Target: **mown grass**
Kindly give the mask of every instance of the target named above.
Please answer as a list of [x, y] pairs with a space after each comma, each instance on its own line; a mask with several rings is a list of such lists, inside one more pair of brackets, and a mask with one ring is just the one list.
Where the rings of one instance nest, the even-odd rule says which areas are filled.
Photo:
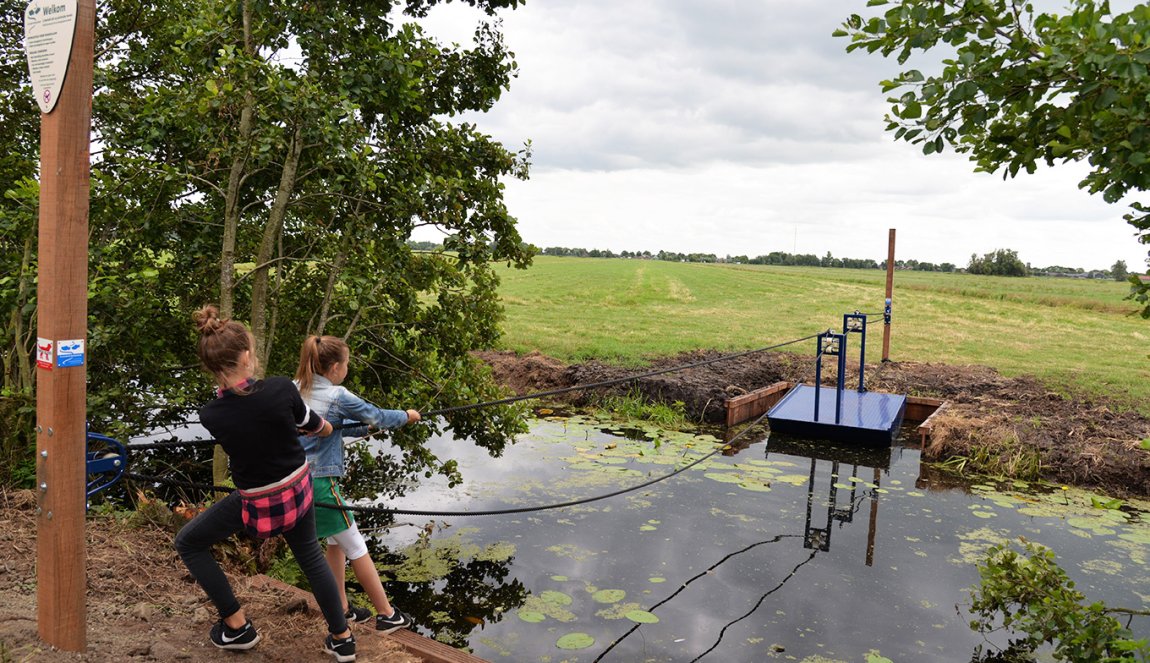
[[[841, 326], [843, 314], [857, 310], [877, 315], [868, 318], [867, 363], [880, 360], [885, 271], [680, 263], [618, 259], [538, 257], [529, 270], [503, 270], [500, 290], [507, 316], [502, 346], [519, 352], [537, 351], [568, 361], [598, 359], [624, 365], [641, 365], [647, 358], [699, 349], [735, 351], [769, 346]], [[1129, 314], [1135, 307], [1123, 299], [1129, 287], [1121, 282], [1039, 278], [1016, 278], [899, 271], [895, 274], [890, 356], [892, 360], [989, 365], [1009, 376], [1032, 374], [1063, 393], [1105, 396], [1150, 415], [1150, 322]], [[814, 340], [786, 347], [786, 351], [814, 355]], [[857, 361], [857, 347], [847, 353]]]

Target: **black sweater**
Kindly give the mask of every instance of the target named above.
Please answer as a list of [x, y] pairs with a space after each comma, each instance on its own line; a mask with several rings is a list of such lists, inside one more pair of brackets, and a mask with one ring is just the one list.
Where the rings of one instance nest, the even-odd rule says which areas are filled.
[[289, 378], [272, 377], [265, 380], [249, 382], [245, 393], [237, 393], [230, 389], [223, 391], [219, 397], [201, 408], [200, 421], [214, 437], [230, 458], [230, 468], [235, 486], [248, 489], [275, 483], [305, 463], [305, 454], [299, 442], [299, 431], [316, 432], [323, 426], [323, 418], [310, 410]]

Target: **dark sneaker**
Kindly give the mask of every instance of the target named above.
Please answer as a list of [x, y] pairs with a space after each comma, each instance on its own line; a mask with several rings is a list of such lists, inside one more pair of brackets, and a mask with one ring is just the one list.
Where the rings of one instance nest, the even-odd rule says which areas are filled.
[[376, 614], [376, 629], [385, 633], [390, 633], [398, 630], [402, 628], [409, 628], [413, 623], [412, 618], [393, 606], [393, 613], [389, 618], [381, 614]]
[[371, 611], [365, 608], [353, 605], [349, 607], [348, 611], [345, 614], [345, 618], [350, 622], [361, 623], [369, 621], [373, 615]]
[[329, 633], [324, 642], [324, 651], [334, 656], [337, 663], [348, 663], [356, 660], [356, 645], [354, 635], [350, 635], [346, 638], [338, 638]]
[[215, 646], [222, 649], [237, 650], [247, 650], [255, 646], [261, 639], [250, 619], [240, 629], [231, 629], [221, 619], [211, 628], [210, 639]]

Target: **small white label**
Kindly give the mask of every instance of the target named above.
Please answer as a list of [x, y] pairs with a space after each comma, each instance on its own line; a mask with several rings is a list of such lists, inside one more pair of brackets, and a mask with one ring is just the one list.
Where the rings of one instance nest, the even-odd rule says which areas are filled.
[[25, 34], [24, 43], [34, 95], [42, 113], [50, 113], [56, 104], [64, 82], [70, 58], [77, 16], [77, 0], [31, 0], [25, 11]]
[[62, 340], [57, 343], [57, 366], [62, 368], [84, 366], [84, 340], [79, 339], [77, 340]]
[[36, 347], [37, 366], [44, 369], [51, 370], [54, 363], [54, 341], [38, 337]]

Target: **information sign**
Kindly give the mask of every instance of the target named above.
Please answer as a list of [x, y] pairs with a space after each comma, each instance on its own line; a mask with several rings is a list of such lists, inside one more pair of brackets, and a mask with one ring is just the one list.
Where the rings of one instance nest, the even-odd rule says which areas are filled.
[[77, 0], [31, 0], [25, 11], [25, 36], [24, 43], [34, 95], [42, 113], [50, 113], [56, 105], [68, 68], [77, 16]]

